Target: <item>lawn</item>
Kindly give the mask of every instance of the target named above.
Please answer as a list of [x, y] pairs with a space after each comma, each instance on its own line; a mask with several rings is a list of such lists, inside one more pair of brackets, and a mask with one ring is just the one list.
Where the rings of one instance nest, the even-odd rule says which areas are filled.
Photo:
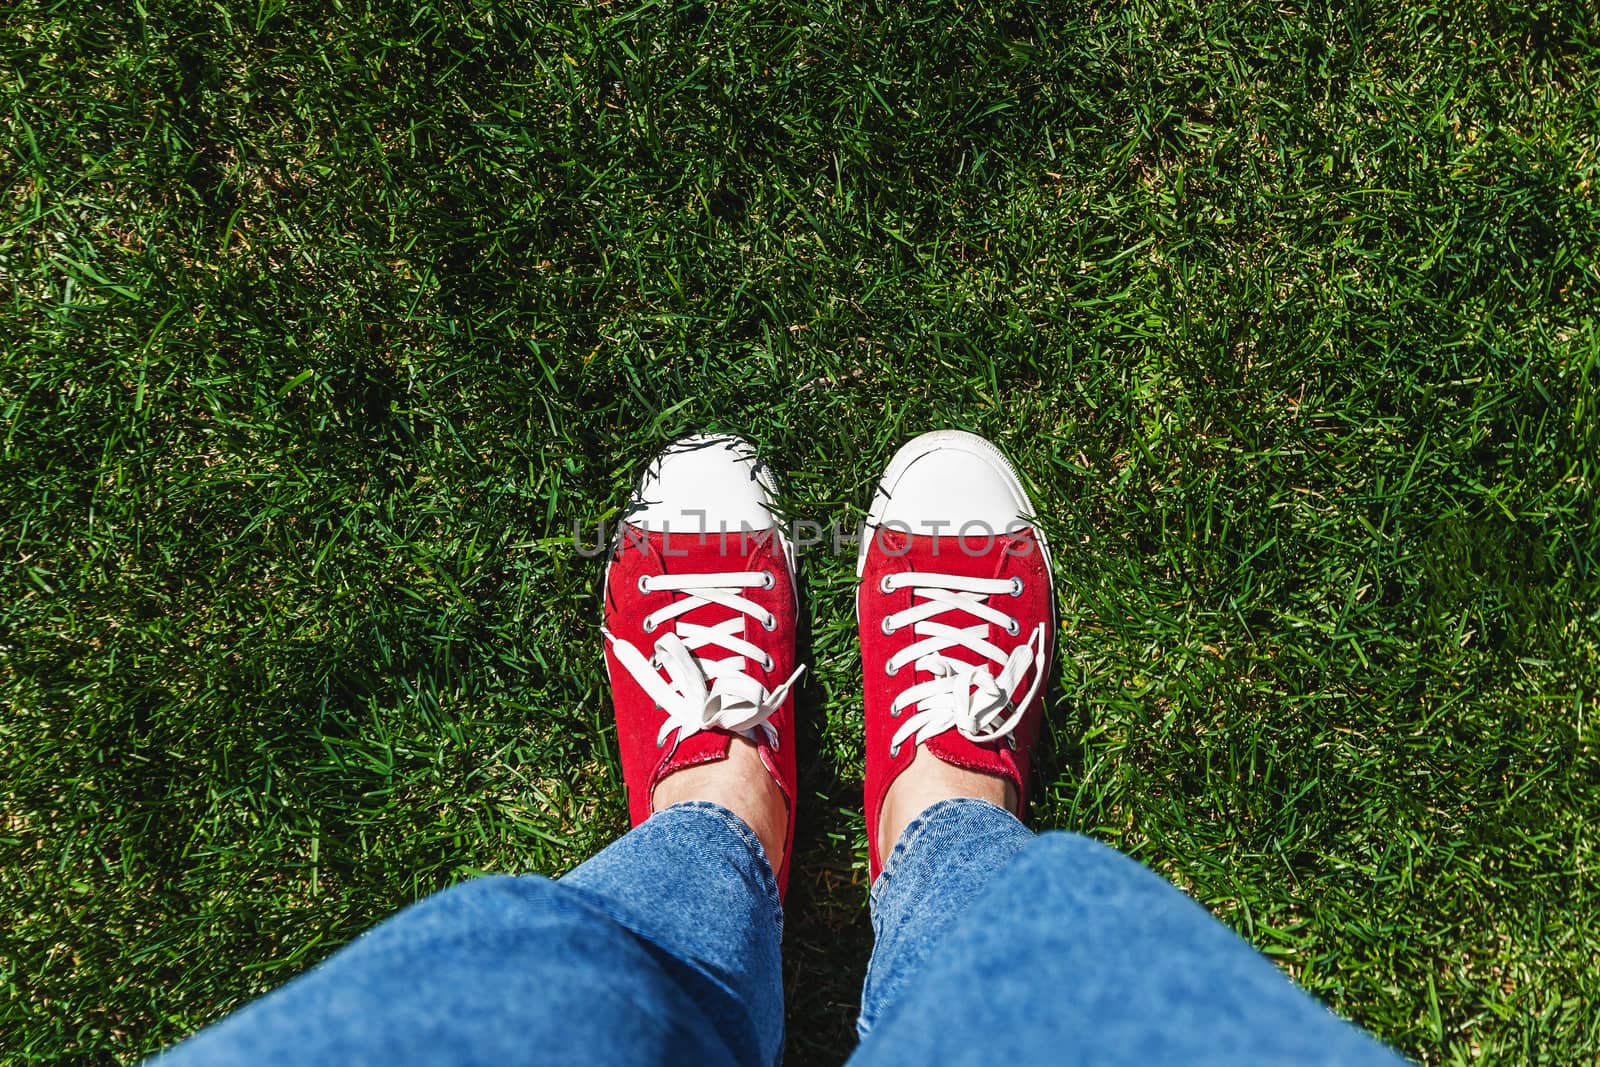
[[[1180, 885], [1338, 1011], [1427, 1064], [1600, 1064], [1600, 189], [1600, 31], [1588, 3], [896, 3], [163, 2], [91, 4], [17, 0], [0, 13], [0, 1050], [6, 1063], [130, 1062], [286, 980], [404, 903], [484, 871], [567, 871], [626, 828], [599, 643], [599, 568], [572, 540], [615, 516], [641, 463], [675, 435], [707, 429], [746, 433], [786, 476], [786, 507], [811, 521], [857, 522], [883, 463], [910, 434], [951, 425], [992, 436], [1027, 474], [1058, 557], [1061, 643], [1033, 820], [1110, 841]], [[821, 544], [804, 554], [803, 801], [787, 932], [791, 1064], [838, 1062], [849, 1050], [868, 927], [852, 558]]]

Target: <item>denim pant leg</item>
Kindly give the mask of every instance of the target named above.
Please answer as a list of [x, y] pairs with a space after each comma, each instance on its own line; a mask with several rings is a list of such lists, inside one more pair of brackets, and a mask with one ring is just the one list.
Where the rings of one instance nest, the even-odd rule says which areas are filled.
[[[957, 800], [933, 805], [907, 828], [872, 892], [873, 918], [878, 937], [864, 994], [860, 1028], [864, 1036], [852, 1064], [1155, 1065], [1400, 1065], [1401, 1058], [1300, 990], [1271, 963], [1180, 891], [1133, 860], [1080, 835], [1055, 833], [1033, 838], [1010, 813], [978, 800]], [[988, 878], [976, 868], [990, 862]]]
[[649, 1063], [776, 1064], [784, 1041], [779, 953], [782, 919], [775, 881], [756, 837], [740, 819], [718, 805], [697, 802], [672, 806], [657, 814], [559, 881], [536, 876], [481, 878], [436, 894], [375, 927], [311, 971], [162, 1054], [156, 1063], [179, 1065], [336, 1063], [388, 1067], [416, 1064]]

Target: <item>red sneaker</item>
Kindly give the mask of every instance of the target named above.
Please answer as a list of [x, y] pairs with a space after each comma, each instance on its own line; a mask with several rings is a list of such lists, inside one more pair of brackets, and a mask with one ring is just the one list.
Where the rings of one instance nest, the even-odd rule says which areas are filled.
[[1002, 776], [1012, 783], [1024, 811], [1031, 749], [1040, 727], [1043, 681], [1048, 675], [1054, 635], [1052, 574], [1045, 537], [1028, 521], [1034, 508], [1009, 461], [987, 439], [950, 430], [923, 434], [902, 447], [887, 467], [869, 512], [858, 559], [857, 612], [865, 678], [865, 802], [871, 877], [875, 879], [883, 867], [878, 831], [883, 800], [891, 784], [911, 763], [918, 744], [949, 764]]
[[781, 892], [785, 891], [793, 837], [796, 776], [791, 690], [804, 668], [795, 664], [797, 599], [792, 546], [772, 508], [777, 494], [771, 473], [748, 442], [736, 437], [701, 435], [677, 441], [651, 462], [637, 489], [606, 570], [604, 637], [631, 822], [636, 826], [651, 815], [653, 790], [660, 779], [683, 767], [726, 759], [735, 733], [753, 742], [789, 806], [788, 830], [782, 858], [769, 857]]

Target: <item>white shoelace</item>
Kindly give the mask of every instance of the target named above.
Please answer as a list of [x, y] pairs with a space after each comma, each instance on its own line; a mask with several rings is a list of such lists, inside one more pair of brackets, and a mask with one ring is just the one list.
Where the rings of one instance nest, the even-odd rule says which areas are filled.
[[[903, 722], [891, 739], [890, 755], [895, 758], [907, 738], [917, 743], [953, 728], [970, 741], [985, 742], [1011, 737], [1043, 681], [1045, 626], [1041, 622], [1027, 641], [1006, 653], [986, 638], [987, 623], [1002, 627], [1012, 636], [1021, 632], [1019, 620], [986, 603], [990, 595], [1021, 595], [1023, 579], [990, 579], [921, 572], [884, 575], [879, 588], [886, 593], [910, 586], [919, 603], [883, 618], [883, 632], [891, 634], [910, 624], [919, 640], [891, 655], [884, 668], [892, 676], [909, 662], [934, 678], [910, 685], [894, 697], [889, 714], [896, 719], [913, 704], [918, 709]], [[990, 666], [953, 660], [942, 653], [957, 646], [969, 649], [1000, 669], [997, 677]], [[961, 611], [982, 621], [966, 628], [936, 621], [936, 617], [954, 611]], [[1025, 695], [1017, 699], [1013, 692], [1031, 666], [1035, 676]]]
[[[735, 613], [714, 627], [681, 622], [655, 641], [652, 658], [647, 658], [633, 644], [603, 630], [617, 658], [666, 715], [656, 741], [660, 748], [674, 731], [673, 750], [687, 737], [708, 729], [725, 729], [754, 741], [758, 732], [775, 748], [779, 736], [768, 720], [781, 706], [805, 668], [800, 664], [788, 679], [772, 691], [744, 672], [748, 658], [770, 671], [775, 663], [768, 653], [743, 637], [747, 617], [757, 618], [764, 630], [776, 628], [776, 616], [739, 593], [749, 587], [771, 588], [775, 580], [768, 570], [706, 574], [640, 576], [640, 592], [677, 591], [689, 594], [646, 616], [641, 625], [646, 634], [699, 607], [717, 603]], [[712, 644], [734, 653], [726, 659], [712, 659], [694, 654]]]

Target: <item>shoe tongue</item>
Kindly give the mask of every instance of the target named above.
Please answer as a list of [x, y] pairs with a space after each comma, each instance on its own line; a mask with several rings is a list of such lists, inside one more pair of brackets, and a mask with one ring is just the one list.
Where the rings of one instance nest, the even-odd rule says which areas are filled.
[[[922, 535], [912, 536], [886, 529], [881, 532], [883, 550], [901, 557], [907, 570], [981, 578], [1006, 577], [1033, 552], [1041, 551], [1037, 537], [1030, 528], [1013, 535], [998, 533], [989, 544], [986, 531], [963, 541], [953, 534], [936, 539]], [[1011, 780], [1020, 798], [1025, 792], [1024, 758], [1003, 742], [983, 744], [972, 742], [953, 729], [926, 740], [923, 745], [943, 762]], [[941, 653], [949, 660], [983, 667], [997, 677], [1002, 667], [958, 644]], [[987, 636], [992, 643], [1007, 651], [1024, 638], [1007, 635], [1002, 627], [990, 625]], [[972, 616], [954, 612], [939, 617], [939, 621], [958, 626], [972, 626], [981, 621]], [[1014, 602], [1008, 595], [990, 595], [985, 602], [1003, 612]], [[927, 681], [932, 675], [917, 671], [916, 681]]]
[[922, 745], [942, 761], [951, 765], [1001, 777], [1011, 782], [1022, 802], [1019, 807], [1025, 807], [1026, 786], [1025, 775], [1016, 752], [1008, 748], [1004, 742], [980, 745], [969, 740], [956, 731], [952, 730], [928, 739]]
[[[677, 531], [647, 533], [649, 544], [661, 563], [663, 573], [681, 575], [757, 571], [770, 567], [773, 530], [760, 531], [729, 530], [726, 535], [715, 532], [705, 534]], [[759, 624], [749, 616], [741, 615], [720, 604], [706, 603], [677, 617], [673, 623], [710, 627], [720, 624], [737, 615], [745, 621], [742, 637], [754, 641], [752, 634], [760, 632]], [[695, 655], [713, 659], [724, 659], [734, 654], [716, 643], [695, 650]], [[749, 597], [750, 590], [740, 593]], [[679, 593], [680, 598], [692, 593]]]
[[[771, 531], [744, 532], [730, 531], [725, 539], [719, 533], [647, 532], [641, 530], [638, 535], [646, 537], [665, 574], [704, 574], [760, 570], [771, 565], [769, 551]], [[730, 734], [717, 730], [706, 730], [684, 737], [657, 768], [652, 780], [656, 781], [677, 770], [698, 764], [714, 762], [727, 758], [731, 741]], [[720, 604], [707, 603], [680, 616], [673, 622], [712, 627], [737, 614]], [[696, 650], [694, 654], [703, 658], [726, 659], [733, 653], [715, 643]], [[746, 621], [744, 636], [751, 640], [751, 627], [760, 628], [749, 616], [742, 616]]]
[[[652, 777], [654, 783], [669, 774], [688, 766], [719, 761], [727, 758], [732, 738], [730, 734], [716, 730], [705, 730], [693, 734], [682, 740], [658, 766]], [[667, 747], [672, 748], [670, 740]]]
[[[1040, 550], [1030, 529], [1016, 536], [1000, 534], [988, 545], [986, 535], [967, 539], [965, 543], [955, 537], [940, 538], [937, 555], [933, 555], [933, 538], [915, 537], [907, 558], [911, 569], [966, 577], [995, 578], [1008, 576], [1028, 552]], [[1003, 742], [981, 744], [970, 741], [955, 730], [949, 730], [923, 742], [927, 749], [945, 763], [1001, 777], [1011, 782], [1021, 796], [1025, 787], [1016, 754]], [[996, 678], [1003, 668], [963, 645], [955, 645], [944, 650], [942, 656], [952, 661], [981, 667]], [[1003, 628], [992, 624], [987, 628], [988, 641], [1007, 651], [1020, 639], [1007, 634]], [[939, 619], [956, 626], [973, 626], [982, 620], [953, 612]], [[990, 594], [985, 603], [1005, 613], [1015, 600], [1004, 594]], [[918, 682], [931, 676], [918, 671]]]
[[[941, 536], [909, 535], [886, 528], [881, 533], [880, 547], [891, 555], [899, 555], [910, 571], [978, 578], [1006, 577], [1019, 560], [1040, 549], [1030, 528], [1015, 536], [999, 533], [990, 540], [986, 530], [964, 540], [951, 533]], [[963, 645], [953, 645], [941, 653], [947, 660], [984, 667], [993, 677], [999, 677], [1002, 667]], [[959, 627], [971, 627], [983, 621], [974, 616], [953, 611], [935, 618], [940, 622]], [[987, 632], [988, 641], [1007, 650], [1018, 640], [991, 623]], [[1004, 613], [1013, 601], [1009, 596], [991, 594], [984, 602]], [[917, 681], [926, 681], [931, 675], [918, 671]]]

